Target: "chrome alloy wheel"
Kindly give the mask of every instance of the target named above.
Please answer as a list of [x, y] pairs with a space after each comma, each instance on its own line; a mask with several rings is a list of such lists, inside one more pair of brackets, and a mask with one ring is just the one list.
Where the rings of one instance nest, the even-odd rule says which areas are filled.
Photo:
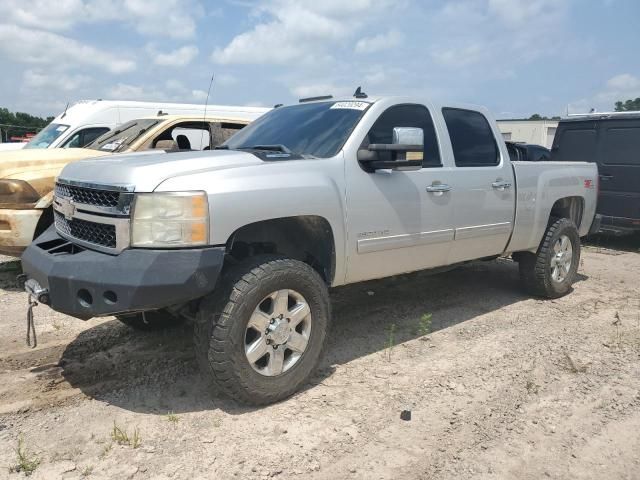
[[262, 300], [255, 309], [248, 322], [245, 334], [245, 352], [247, 360], [254, 370], [265, 376], [276, 376], [285, 372], [294, 366], [302, 356], [307, 347], [311, 329], [312, 318], [310, 308], [304, 297], [294, 290], [283, 289], [273, 292]]
[[550, 264], [551, 270], [551, 276], [554, 281], [559, 283], [563, 282], [569, 273], [572, 264], [573, 252], [572, 244], [568, 236], [564, 235], [561, 235], [553, 246], [552, 256]]

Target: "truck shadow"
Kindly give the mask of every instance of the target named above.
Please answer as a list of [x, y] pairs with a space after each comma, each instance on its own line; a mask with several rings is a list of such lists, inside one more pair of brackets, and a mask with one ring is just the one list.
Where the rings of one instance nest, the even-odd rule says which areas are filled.
[[[332, 291], [333, 323], [327, 350], [318, 371], [305, 388], [311, 388], [331, 375], [337, 365], [344, 365], [358, 358], [386, 350], [389, 344], [390, 333], [393, 329], [393, 342], [395, 346], [425, 335], [425, 322], [421, 320], [425, 314], [431, 314], [430, 331], [435, 332], [530, 298], [519, 289], [517, 263], [500, 260], [466, 265], [451, 271], [434, 275], [426, 271], [337, 288]], [[61, 359], [62, 374], [71, 386], [79, 389], [87, 396], [131, 411], [156, 414], [176, 413], [219, 409], [232, 414], [242, 414], [253, 409], [244, 407], [216, 392], [209, 381], [200, 376], [193, 353], [190, 327], [186, 325], [162, 332], [150, 333], [135, 332], [116, 321], [110, 321], [80, 333], [66, 348]]]

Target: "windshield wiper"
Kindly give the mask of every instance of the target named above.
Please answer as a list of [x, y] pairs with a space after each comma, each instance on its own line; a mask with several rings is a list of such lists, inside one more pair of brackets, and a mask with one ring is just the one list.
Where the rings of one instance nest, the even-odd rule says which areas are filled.
[[229, 146], [227, 145], [221, 145], [214, 147], [214, 150], [229, 150]]
[[282, 144], [271, 144], [267, 145], [256, 145], [249, 147], [245, 147], [248, 149], [256, 150], [273, 151], [277, 151], [289, 154], [293, 153], [289, 148]]
[[150, 129], [152, 127], [144, 127], [146, 128], [141, 128], [140, 131], [131, 137], [127, 137], [113, 152], [114, 153], [119, 152], [122, 147], [128, 147], [135, 139], [140, 137], [143, 133]]

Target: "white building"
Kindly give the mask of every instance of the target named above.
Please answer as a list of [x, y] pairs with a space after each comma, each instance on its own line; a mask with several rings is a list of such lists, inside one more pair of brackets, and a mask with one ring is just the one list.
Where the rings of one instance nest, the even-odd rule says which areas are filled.
[[552, 145], [555, 134], [558, 124], [558, 120], [498, 120], [498, 126], [505, 140], [541, 145], [550, 149]]

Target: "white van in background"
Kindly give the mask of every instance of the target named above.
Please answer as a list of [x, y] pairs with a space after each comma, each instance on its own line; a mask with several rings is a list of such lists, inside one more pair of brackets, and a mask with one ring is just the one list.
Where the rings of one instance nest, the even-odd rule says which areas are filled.
[[[0, 151], [21, 149], [62, 148], [78, 148], [86, 145], [108, 131], [121, 124], [132, 120], [156, 115], [160, 112], [168, 114], [204, 114], [205, 105], [125, 101], [82, 100], [70, 106], [27, 143], [6, 143], [0, 145]], [[232, 106], [210, 105], [206, 107], [207, 114], [224, 117], [236, 113], [249, 114], [253, 120], [266, 112], [268, 108]]]

